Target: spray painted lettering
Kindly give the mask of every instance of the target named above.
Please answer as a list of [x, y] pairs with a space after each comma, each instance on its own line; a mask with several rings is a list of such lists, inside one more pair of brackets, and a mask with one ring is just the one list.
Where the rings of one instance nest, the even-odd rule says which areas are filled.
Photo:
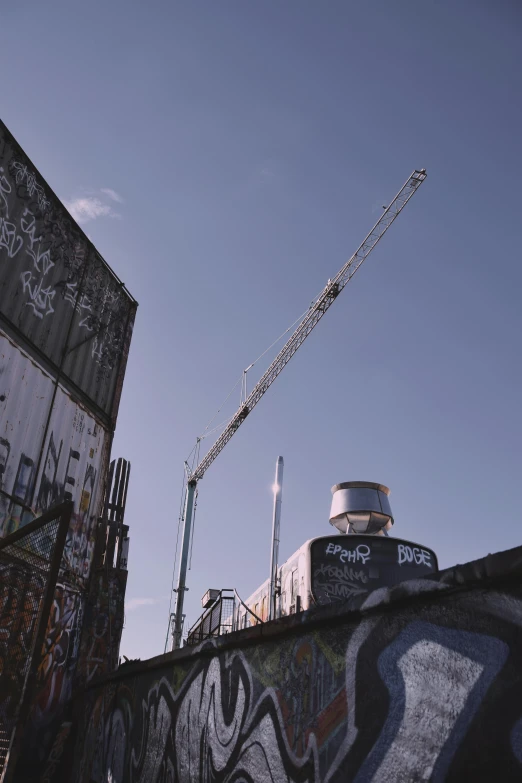
[[432, 566], [430, 552], [424, 549], [417, 547], [412, 547], [402, 544], [398, 544], [398, 564], [401, 565], [405, 563], [414, 563], [418, 565], [424, 565], [430, 567]]
[[51, 286], [43, 287], [44, 283], [43, 279], [35, 277], [29, 270], [21, 274], [21, 278], [23, 286], [23, 291], [28, 293], [29, 301], [25, 304], [32, 308], [35, 316], [41, 319], [45, 316], [53, 313], [54, 309], [52, 303], [56, 293]]
[[[55, 362], [59, 356], [65, 364], [71, 351], [79, 349], [86, 364], [92, 364], [93, 373], [81, 371], [86, 393], [93, 393], [93, 377], [106, 387], [102, 394], [101, 388], [95, 392], [103, 397], [103, 408], [111, 406], [115, 380], [126, 343], [130, 312], [135, 307], [132, 299], [99, 257], [62, 205], [49, 195], [44, 183], [11, 139], [7, 130], [0, 122], [0, 286], [8, 292], [7, 306], [1, 311], [13, 322]], [[51, 332], [40, 333], [32, 318], [44, 324], [51, 322]], [[23, 310], [30, 316], [23, 318]]]
[[15, 224], [6, 220], [5, 218], [0, 217], [0, 248], [5, 248], [9, 259], [11, 259], [15, 257], [23, 245], [23, 238], [17, 234], [17, 228]]
[[335, 599], [340, 600], [368, 594], [368, 588], [363, 586], [368, 582], [368, 575], [362, 570], [356, 570], [347, 566], [341, 567], [326, 563], [323, 563], [314, 573], [314, 585], [316, 592], [320, 591], [325, 593], [330, 600]]
[[365, 544], [359, 544], [354, 550], [347, 550], [338, 544], [329, 543], [326, 549], [326, 554], [339, 555], [339, 558], [342, 563], [349, 562], [356, 562], [360, 561], [364, 564], [370, 559], [371, 555], [370, 547]]
[[38, 184], [35, 173], [29, 170], [27, 166], [20, 162], [13, 162], [12, 167], [15, 172], [16, 184], [20, 184], [24, 183], [27, 189], [27, 193], [31, 198], [36, 195], [39, 208], [43, 211], [47, 210], [50, 206], [50, 202], [47, 198], [44, 190], [42, 186]]

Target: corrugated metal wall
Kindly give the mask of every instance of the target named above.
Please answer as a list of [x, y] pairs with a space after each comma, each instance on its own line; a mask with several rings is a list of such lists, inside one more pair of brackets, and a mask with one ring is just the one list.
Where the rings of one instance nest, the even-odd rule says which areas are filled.
[[74, 512], [63, 561], [81, 580], [88, 576], [94, 543], [95, 521], [101, 513], [110, 445], [110, 433], [84, 406], [74, 401], [68, 392], [5, 335], [0, 332], [0, 536], [8, 534], [37, 515], [64, 500], [71, 499], [74, 503]]
[[31, 163], [4, 125], [0, 121], [0, 286], [1, 318], [5, 319], [81, 391], [95, 407], [107, 415], [109, 421], [115, 422], [119, 397], [118, 391], [124, 371], [136, 307], [136, 302], [109, 268]]
[[[79, 680], [111, 668], [117, 658], [122, 621], [126, 574], [116, 581], [92, 568], [98, 517], [102, 515], [112, 435], [114, 431], [137, 303], [105, 263], [0, 120], [0, 536], [4, 536], [65, 499], [73, 500], [74, 509], [62, 562], [62, 587], [57, 590], [49, 622], [34, 702], [22, 756], [40, 764], [47, 758], [71, 696], [79, 661], [81, 635], [85, 640]], [[90, 590], [88, 577], [92, 570], [94, 576]], [[88, 623], [84, 610], [89, 599]]]

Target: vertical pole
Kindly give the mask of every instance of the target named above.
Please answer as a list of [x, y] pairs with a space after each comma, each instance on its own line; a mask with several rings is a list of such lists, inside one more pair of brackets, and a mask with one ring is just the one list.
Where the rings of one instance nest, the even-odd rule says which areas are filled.
[[176, 591], [176, 605], [174, 617], [173, 640], [172, 650], [181, 647], [183, 624], [183, 614], [184, 594], [186, 589], [186, 577], [188, 564], [191, 534], [193, 518], [195, 496], [197, 485], [197, 481], [189, 481], [187, 487], [187, 491], [184, 514], [184, 523], [182, 545], [178, 579]]
[[271, 553], [270, 574], [269, 611], [269, 620], [273, 620], [276, 616], [277, 578], [277, 573], [280, 533], [280, 526], [282, 495], [283, 471], [284, 465], [283, 456], [277, 458], [274, 488], [274, 500]]

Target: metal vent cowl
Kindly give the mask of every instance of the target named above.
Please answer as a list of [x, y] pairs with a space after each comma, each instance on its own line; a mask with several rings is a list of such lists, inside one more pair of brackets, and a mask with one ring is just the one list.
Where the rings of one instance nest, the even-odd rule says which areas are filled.
[[388, 497], [390, 492], [389, 488], [381, 484], [370, 482], [354, 481], [337, 484], [332, 487], [332, 502], [330, 514], [330, 524], [337, 528], [341, 534], [355, 534], [386, 535], [388, 530], [392, 527], [394, 521]]

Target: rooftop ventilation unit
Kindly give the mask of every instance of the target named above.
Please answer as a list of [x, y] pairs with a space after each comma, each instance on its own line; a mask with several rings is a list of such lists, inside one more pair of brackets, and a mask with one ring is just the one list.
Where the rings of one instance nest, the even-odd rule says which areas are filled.
[[389, 488], [381, 484], [371, 482], [353, 481], [334, 485], [331, 490], [333, 495], [330, 516], [330, 524], [337, 528], [341, 534], [355, 534], [388, 535], [387, 531], [392, 527], [394, 521], [388, 498], [390, 492]]
[[202, 608], [206, 609], [213, 605], [217, 600], [220, 596], [221, 591], [217, 589], [208, 589], [202, 598]]

